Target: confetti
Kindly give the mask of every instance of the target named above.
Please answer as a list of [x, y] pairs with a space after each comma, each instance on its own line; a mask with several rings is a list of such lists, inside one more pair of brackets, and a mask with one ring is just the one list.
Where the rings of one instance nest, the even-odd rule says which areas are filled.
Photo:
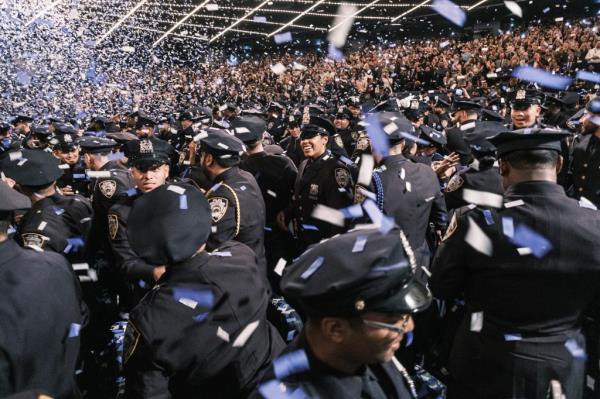
[[168, 185], [167, 188], [168, 191], [171, 191], [180, 195], [182, 195], [185, 193], [186, 189], [182, 187], [174, 185]]
[[529, 248], [534, 256], [538, 258], [543, 258], [553, 247], [549, 240], [524, 224], [518, 224], [515, 228], [512, 237], [510, 237], [511, 242], [521, 247]]
[[572, 83], [572, 78], [551, 73], [544, 70], [528, 66], [521, 66], [523, 67], [518, 67], [513, 70], [512, 76], [529, 82], [536, 83], [542, 86], [558, 90], [564, 90]]
[[312, 276], [322, 265], [324, 261], [324, 257], [321, 256], [314, 260], [312, 264], [301, 274], [301, 278], [305, 280], [306, 280]]
[[505, 334], [504, 336], [504, 340], [507, 342], [521, 341], [522, 339], [522, 338], [521, 334]]
[[343, 227], [345, 224], [345, 217], [343, 213], [339, 210], [332, 208], [326, 206], [321, 204], [317, 204], [313, 210], [311, 216], [316, 219], [321, 220], [334, 225]]
[[226, 342], [229, 342], [230, 340], [229, 333], [228, 333], [223, 329], [219, 326], [217, 329], [217, 331], [216, 335], [220, 338]]
[[471, 246], [475, 250], [487, 256], [491, 256], [493, 251], [493, 245], [490, 239], [478, 225], [478, 224], [469, 217], [468, 218], [469, 224], [467, 232], [465, 236], [465, 242]]
[[274, 40], [276, 44], [281, 44], [290, 42], [293, 40], [291, 32], [284, 32], [286, 33], [282, 33], [274, 35]]
[[352, 253], [362, 252], [364, 249], [368, 239], [368, 237], [364, 235], [358, 235], [352, 249]]
[[291, 375], [297, 374], [304, 371], [309, 370], [309, 363], [307, 355], [303, 349], [298, 350], [286, 353], [273, 360], [273, 368], [276, 378], [283, 379]]
[[257, 320], [253, 322], [248, 324], [240, 333], [235, 340], [232, 345], [234, 347], [243, 347], [258, 327], [260, 322], [261, 321]]
[[371, 114], [365, 117], [366, 128], [373, 150], [382, 156], [386, 158], [389, 154], [389, 143], [387, 135], [382, 126], [376, 114]]
[[475, 313], [471, 313], [470, 326], [470, 331], [476, 332], [480, 332], [482, 330], [483, 326], [483, 312], [473, 312]]
[[361, 165], [359, 171], [357, 182], [361, 185], [367, 187], [371, 184], [372, 175], [375, 163], [373, 156], [369, 154], [363, 154], [361, 157]]
[[462, 194], [463, 200], [469, 203], [481, 206], [489, 207], [494, 208], [502, 208], [503, 204], [503, 196], [493, 193], [482, 191], [475, 190], [464, 188]]
[[205, 308], [209, 308], [213, 306], [214, 302], [214, 295], [212, 290], [208, 289], [200, 290], [185, 288], [173, 288], [173, 297], [176, 301], [181, 303], [189, 307], [194, 308], [199, 305]]
[[434, 0], [432, 4], [431, 8], [438, 13], [456, 25], [461, 27], [465, 25], [466, 19], [466, 15], [464, 11], [456, 4], [449, 0]]
[[342, 3], [339, 7], [328, 36], [329, 43], [339, 49], [345, 45], [348, 35], [352, 27], [357, 9], [355, 5], [345, 4]]
[[375, 226], [379, 229], [382, 234], [387, 234], [390, 230], [394, 228], [395, 224], [394, 219], [382, 213], [377, 206], [372, 200], [368, 199], [363, 202], [363, 207], [366, 212]]
[[517, 2], [513, 1], [504, 1], [504, 3], [507, 9], [512, 13], [520, 18], [522, 18], [523, 14], [521, 7], [519, 6]]
[[79, 336], [81, 328], [81, 324], [75, 323], [71, 323], [69, 329], [68, 337], [71, 338], [73, 338]]
[[273, 73], [277, 75], [281, 75], [285, 72], [287, 68], [282, 64], [281, 63], [277, 63], [277, 64], [271, 66], [270, 68]]
[[341, 211], [341, 212], [346, 219], [351, 219], [358, 218], [363, 216], [363, 212], [362, 208], [360, 204], [356, 204], [339, 210]]
[[575, 339], [571, 338], [572, 339], [568, 339], [565, 343], [565, 346], [570, 353], [573, 357], [574, 358], [580, 360], [586, 360], [587, 356], [584, 349], [578, 343]]
[[183, 210], [187, 210], [188, 209], [187, 196], [185, 195], [181, 195], [179, 198], [179, 209]]
[[586, 71], [578, 71], [576, 77], [576, 79], [589, 81], [597, 83], [600, 83], [600, 74], [592, 72]]
[[512, 201], [505, 203], [504, 202], [504, 207], [507, 208], [511, 208], [524, 205], [525, 204], [523, 200], [521, 199], [513, 201]]
[[585, 208], [591, 209], [593, 210], [597, 210], [597, 208], [595, 204], [594, 204], [586, 198], [585, 197], [581, 197], [579, 201], [579, 206]]
[[286, 259], [280, 258], [277, 263], [274, 269], [274, 273], [282, 277], [283, 271], [287, 263]]

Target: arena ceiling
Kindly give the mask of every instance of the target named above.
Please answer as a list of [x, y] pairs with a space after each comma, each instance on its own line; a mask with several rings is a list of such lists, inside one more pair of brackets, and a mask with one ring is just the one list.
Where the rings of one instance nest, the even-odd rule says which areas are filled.
[[[441, 26], [449, 23], [431, 8], [432, 0], [411, 0], [407, 1], [389, 0], [349, 0], [177, 0], [173, 1], [147, 0], [122, 1], [118, 0], [95, 0], [84, 2], [82, 17], [92, 23], [102, 25], [100, 42], [118, 30], [143, 30], [153, 34], [153, 46], [160, 46], [173, 40], [191, 40], [214, 44], [231, 43], [238, 39], [260, 38], [273, 41], [290, 33], [295, 35], [308, 33], [326, 37], [329, 32], [339, 29], [339, 20], [334, 19], [340, 12], [340, 7], [347, 7], [343, 19], [349, 17], [354, 19], [353, 29], [368, 32], [371, 28], [394, 30], [416, 30]], [[587, 10], [594, 5], [594, 0], [582, 1], [575, 0], [547, 1], [517, 0], [523, 11], [523, 18], [535, 18], [539, 16], [553, 16]], [[492, 18], [517, 18], [498, 0], [454, 0], [467, 14], [471, 26], [481, 20]]]

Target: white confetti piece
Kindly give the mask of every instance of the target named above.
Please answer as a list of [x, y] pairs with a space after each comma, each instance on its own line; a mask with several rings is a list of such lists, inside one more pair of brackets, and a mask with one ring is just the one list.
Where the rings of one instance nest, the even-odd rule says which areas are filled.
[[475, 250], [485, 255], [490, 256], [492, 255], [493, 247], [492, 241], [490, 239], [478, 225], [478, 224], [468, 217], [469, 225], [468, 230], [465, 236], [465, 242], [471, 246]]
[[597, 208], [595, 204], [594, 204], [586, 198], [585, 197], [581, 197], [579, 201], [579, 206], [585, 208], [591, 209], [593, 210], [597, 210]]
[[357, 237], [352, 249], [352, 253], [362, 252], [364, 249], [368, 239], [367, 236], [361, 235], [357, 236]]
[[123, 46], [122, 48], [121, 46], [121, 51], [128, 53], [132, 53], [135, 52], [135, 48], [131, 46]]
[[57, 167], [60, 167], [58, 168], [62, 170], [66, 170], [70, 169], [70, 166], [68, 164], [61, 164]]
[[283, 64], [279, 63], [276, 64], [271, 66], [270, 68], [273, 73], [277, 75], [281, 75], [281, 74], [285, 73], [286, 69], [287, 69]]
[[404, 168], [401, 168], [400, 171], [400, 178], [404, 180], [405, 178], [406, 172]]
[[348, 4], [341, 4], [333, 21], [332, 29], [329, 33], [328, 38], [329, 43], [338, 49], [341, 49], [345, 44], [349, 33], [352, 27], [354, 20], [354, 15], [357, 11], [356, 6]]
[[168, 185], [167, 190], [170, 191], [171, 191], [180, 195], [182, 195], [185, 193], [186, 189], [182, 187], [174, 185]]
[[438, 13], [456, 25], [461, 27], [465, 25], [466, 19], [466, 15], [464, 11], [456, 4], [449, 0], [434, 0], [432, 4], [431, 8]]
[[312, 213], [311, 216], [316, 219], [324, 221], [331, 224], [343, 227], [345, 225], [344, 218], [344, 214], [339, 210], [332, 208], [326, 206], [321, 204], [317, 204]]
[[284, 269], [287, 263], [286, 259], [280, 258], [277, 263], [274, 269], [274, 271], [277, 275], [282, 276], [283, 272]]
[[517, 248], [517, 253], [518, 251], [519, 255], [523, 256], [532, 254], [532, 252], [531, 248], [523, 247], [519, 248]]
[[207, 3], [205, 7], [207, 11], [215, 11], [219, 10], [219, 6], [218, 4], [210, 3], [208, 5]]
[[285, 43], [290, 42], [293, 40], [292, 37], [292, 33], [290, 32], [285, 32], [283, 33], [274, 35], [274, 40], [276, 44], [281, 44]]
[[259, 324], [259, 320], [257, 320], [247, 325], [237, 337], [232, 345], [234, 347], [241, 347], [245, 345], [245, 344], [257, 328]]
[[372, 155], [367, 154], [363, 154], [361, 158], [361, 164], [358, 176], [358, 183], [366, 187], [370, 185], [372, 177], [373, 168], [375, 163]]
[[475, 313], [471, 313], [470, 328], [471, 331], [475, 332], [479, 332], [482, 330], [483, 324], [483, 312], [473, 312]]
[[43, 231], [47, 225], [47, 222], [43, 221], [38, 225], [38, 228], [36, 228], [40, 231]]
[[518, 199], [520, 200], [511, 201], [504, 204], [505, 209], [506, 208], [510, 208], [520, 206], [525, 204], [523, 200], [522, 199]]
[[25, 158], [21, 158], [17, 164], [17, 166], [21, 166], [25, 164], [28, 160]]
[[411, 183], [407, 181], [405, 184], [406, 189], [409, 193], [410, 192], [412, 191], [412, 187]]
[[110, 171], [86, 171], [86, 175], [91, 178], [107, 178], [111, 177]]
[[504, 3], [507, 9], [512, 13], [520, 18], [522, 18], [523, 14], [521, 7], [519, 6], [517, 2], [513, 1], [504, 1]]
[[496, 208], [502, 208], [503, 204], [503, 197], [498, 194], [488, 192], [469, 189], [465, 188], [462, 194], [463, 200], [469, 203], [482, 206]]
[[10, 152], [9, 155], [9, 159], [12, 161], [17, 160], [22, 158], [23, 156], [21, 151], [17, 151], [15, 152]]
[[195, 309], [198, 304], [198, 302], [192, 299], [188, 298], [181, 298], [177, 301], [184, 305], [192, 309]]
[[271, 190], [267, 190], [267, 194], [275, 198], [277, 198], [277, 194]]
[[230, 340], [229, 333], [228, 333], [223, 329], [219, 326], [217, 329], [217, 331], [216, 335], [220, 338], [226, 342], [229, 342]]

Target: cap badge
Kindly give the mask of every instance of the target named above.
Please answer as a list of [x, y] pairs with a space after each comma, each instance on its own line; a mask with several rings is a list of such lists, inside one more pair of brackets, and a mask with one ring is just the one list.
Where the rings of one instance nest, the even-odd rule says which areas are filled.
[[148, 140], [141, 140], [140, 143], [140, 153], [145, 154], [153, 153], [154, 152], [152, 142]]
[[516, 94], [516, 100], [522, 100], [526, 98], [526, 91], [524, 90], [518, 90]]
[[307, 106], [305, 106], [303, 112], [302, 124], [304, 124], [305, 125], [310, 123], [310, 118], [309, 107]]
[[355, 308], [357, 311], [361, 311], [365, 309], [365, 302], [362, 300], [357, 300], [355, 303]]

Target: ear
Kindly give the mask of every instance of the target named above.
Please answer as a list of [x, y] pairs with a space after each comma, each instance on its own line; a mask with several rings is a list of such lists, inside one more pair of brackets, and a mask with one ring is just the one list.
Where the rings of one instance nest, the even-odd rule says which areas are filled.
[[501, 176], [506, 176], [509, 174], [510, 170], [509, 164], [507, 162], [500, 160], [499, 161], [499, 171]]
[[556, 174], [558, 175], [562, 169], [564, 163], [564, 159], [563, 158], [560, 154], [557, 160], [556, 167]]
[[321, 136], [325, 145], [327, 144], [329, 140], [329, 136]]
[[215, 161], [213, 155], [214, 154], [206, 153], [205, 153], [204, 157], [205, 161], [205, 165], [210, 167], [213, 166], [213, 165]]
[[327, 338], [330, 341], [337, 344], [343, 343], [348, 334], [348, 331], [350, 327], [347, 321], [343, 319], [330, 317], [326, 317], [322, 319], [321, 318], [319, 327], [323, 336]]

